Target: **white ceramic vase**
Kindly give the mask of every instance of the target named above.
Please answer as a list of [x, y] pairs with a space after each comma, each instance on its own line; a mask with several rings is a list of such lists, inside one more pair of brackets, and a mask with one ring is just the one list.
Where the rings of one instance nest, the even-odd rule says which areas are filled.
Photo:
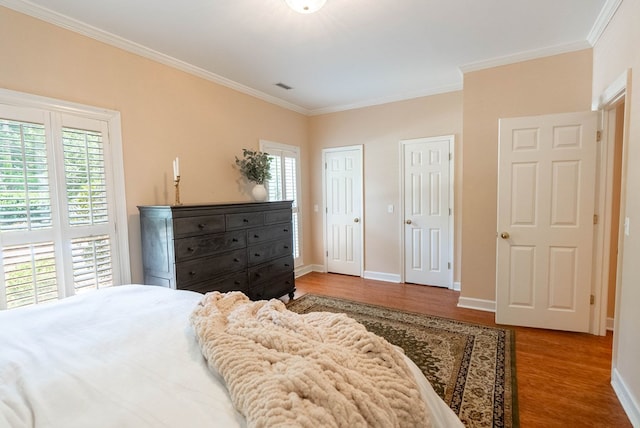
[[262, 202], [266, 201], [267, 199], [267, 191], [264, 185], [262, 184], [255, 184], [255, 185], [252, 189], [252, 195], [255, 201]]

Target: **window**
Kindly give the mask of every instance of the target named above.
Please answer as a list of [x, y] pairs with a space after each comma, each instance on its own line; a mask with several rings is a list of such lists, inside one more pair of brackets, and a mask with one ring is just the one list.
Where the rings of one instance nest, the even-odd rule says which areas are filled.
[[268, 194], [268, 200], [272, 201], [289, 200], [293, 201], [292, 210], [294, 261], [296, 266], [302, 265], [301, 242], [301, 236], [300, 232], [301, 224], [301, 214], [299, 206], [299, 201], [300, 177], [299, 170], [300, 158], [299, 147], [286, 145], [267, 141], [260, 141], [260, 150], [268, 154], [271, 161], [270, 166], [270, 170], [272, 178], [265, 183]]
[[123, 196], [116, 202], [115, 195], [124, 195], [122, 179], [116, 180], [113, 171], [114, 164], [122, 169], [120, 152], [108, 138], [114, 134], [119, 142], [119, 117], [116, 112], [110, 112], [2, 90], [0, 94], [0, 254], [2, 261], [0, 272], [0, 310], [52, 301], [79, 293], [129, 282], [128, 251], [126, 225], [126, 213]]

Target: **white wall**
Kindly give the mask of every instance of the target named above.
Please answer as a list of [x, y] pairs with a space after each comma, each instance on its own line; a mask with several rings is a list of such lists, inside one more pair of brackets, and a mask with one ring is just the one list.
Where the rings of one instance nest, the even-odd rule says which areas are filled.
[[624, 0], [610, 23], [594, 48], [593, 67], [593, 96], [595, 101], [624, 71], [630, 71], [631, 85], [627, 87], [624, 146], [626, 178], [623, 174], [622, 203], [621, 201], [622, 215], [630, 218], [630, 233], [621, 239], [622, 255], [620, 262], [621, 270], [617, 290], [616, 306], [617, 310], [614, 340], [612, 380], [617, 393], [634, 426], [640, 426], [640, 335], [638, 331], [640, 324], [640, 311], [637, 306], [640, 302], [640, 220], [640, 140], [640, 92], [633, 94], [633, 88], [640, 88], [640, 0]]

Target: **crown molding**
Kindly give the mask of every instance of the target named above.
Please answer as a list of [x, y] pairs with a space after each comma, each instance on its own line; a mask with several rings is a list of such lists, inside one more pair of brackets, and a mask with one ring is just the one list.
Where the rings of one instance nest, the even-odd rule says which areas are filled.
[[[0, 5], [110, 45], [229, 88], [264, 101], [307, 116], [313, 116], [350, 110], [462, 90], [463, 86], [462, 82], [442, 86], [415, 93], [407, 93], [397, 96], [385, 97], [352, 104], [316, 109], [308, 109], [265, 93], [144, 46], [30, 2], [26, 0], [0, 0]], [[587, 40], [527, 51], [515, 54], [466, 64], [459, 67], [461, 74], [499, 66], [590, 48], [595, 45], [622, 2], [622, 0], [607, 0], [589, 34]]]
[[58, 13], [25, 0], [0, 0], [0, 5], [85, 36], [171, 67], [191, 74], [270, 103], [308, 116], [311, 112], [307, 109], [236, 82], [183, 61], [159, 52], [142, 45], [105, 31], [69, 17]]
[[366, 107], [442, 93], [460, 90], [463, 88], [461, 83], [435, 88], [419, 93], [406, 94], [398, 96], [383, 98], [347, 105], [311, 110], [257, 90], [183, 61], [167, 55], [103, 30], [25, 0], [0, 0], [0, 5], [85, 36], [157, 62], [185, 72], [267, 102], [307, 116], [343, 111]]
[[313, 116], [363, 108], [395, 102], [405, 101], [417, 98], [459, 91], [463, 89], [462, 80], [460, 82], [428, 89], [424, 91], [403, 94], [398, 96], [384, 97], [366, 101], [360, 103], [356, 103], [338, 106], [310, 110], [309, 115]]
[[590, 31], [587, 37], [587, 40], [592, 47], [596, 44], [604, 32], [607, 26], [615, 14], [621, 4], [623, 0], [607, 0]]
[[516, 54], [470, 63], [460, 66], [460, 70], [463, 74], [466, 73], [499, 66], [565, 53], [591, 48], [596, 44], [621, 4], [623, 0], [606, 0], [585, 41], [581, 41], [522, 52]]
[[537, 49], [522, 52], [510, 55], [470, 63], [460, 66], [460, 70], [463, 74], [484, 69], [526, 61], [555, 55], [577, 51], [593, 47], [585, 40], [559, 45]]

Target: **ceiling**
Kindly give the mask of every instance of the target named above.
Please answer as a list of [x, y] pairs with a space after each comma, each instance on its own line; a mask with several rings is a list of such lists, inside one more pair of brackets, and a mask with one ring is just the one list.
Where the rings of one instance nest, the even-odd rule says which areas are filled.
[[[462, 72], [532, 58], [591, 47], [621, 0], [329, 0], [318, 13], [305, 15], [291, 11], [282, 0], [31, 0], [0, 0], [0, 4], [151, 58], [305, 114], [313, 115], [462, 89]], [[276, 83], [284, 83], [293, 89], [282, 89]]]

